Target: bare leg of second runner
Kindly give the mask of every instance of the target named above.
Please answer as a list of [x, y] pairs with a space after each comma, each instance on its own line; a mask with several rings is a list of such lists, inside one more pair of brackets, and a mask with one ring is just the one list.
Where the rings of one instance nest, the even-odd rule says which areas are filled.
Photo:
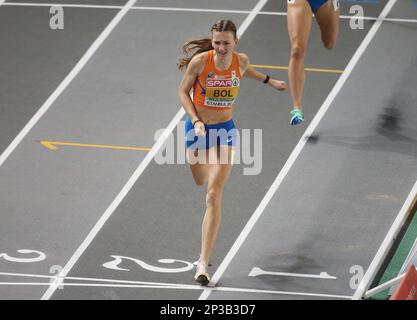
[[339, 16], [340, 12], [338, 0], [328, 0], [326, 4], [322, 5], [315, 14], [316, 20], [320, 28], [321, 33], [321, 37], [324, 45], [327, 49], [332, 49], [335, 47], [339, 29]]
[[289, 82], [290, 86], [293, 103], [293, 109], [291, 112], [291, 125], [296, 125], [303, 122], [302, 99], [305, 79], [304, 64], [305, 56], [307, 48], [308, 40], [311, 28], [312, 18], [312, 11], [310, 6], [306, 0], [298, 0], [287, 3], [287, 14], [288, 30], [291, 47], [291, 54], [288, 71]]

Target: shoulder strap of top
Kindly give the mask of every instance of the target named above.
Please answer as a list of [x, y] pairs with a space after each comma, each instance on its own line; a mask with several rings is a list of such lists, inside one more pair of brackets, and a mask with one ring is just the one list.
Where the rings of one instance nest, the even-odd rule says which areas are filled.
[[213, 50], [209, 50], [211, 51], [208, 51], [207, 60], [206, 60], [204, 68], [201, 74], [199, 75], [202, 77], [207, 77], [207, 75], [211, 72], [212, 68], [213, 60]]
[[237, 69], [237, 75], [240, 79], [241, 77], [239, 61], [239, 57], [238, 54], [234, 52], [233, 55], [232, 62], [232, 66], [236, 71]]

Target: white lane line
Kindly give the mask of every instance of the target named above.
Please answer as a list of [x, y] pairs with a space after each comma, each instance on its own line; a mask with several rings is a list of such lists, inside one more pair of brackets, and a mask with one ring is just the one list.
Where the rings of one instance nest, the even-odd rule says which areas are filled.
[[[410, 19], [394, 18], [384, 18], [383, 20], [387, 22], [391, 22], [408, 23], [417, 23], [417, 19]], [[371, 20], [373, 19], [368, 19]]]
[[[328, 294], [315, 293], [282, 291], [255, 289], [224, 287], [215, 287], [208, 290], [212, 291], [235, 292], [242, 293], [283, 295], [295, 296], [316, 297], [338, 299], [352, 299], [352, 296]], [[175, 285], [177, 286], [169, 285], [165, 286], [161, 285], [146, 285], [124, 284], [96, 283], [60, 283], [59, 285], [62, 287], [70, 286], [75, 287], [101, 287], [124, 288], [144, 288], [163, 289], [186, 290], [202, 290], [203, 288], [199, 285]], [[0, 282], [0, 285], [9, 286], [47, 286], [51, 283], [33, 282]]]
[[[137, 10], [162, 11], [183, 12], [210, 13], [239, 14], [250, 14], [250, 11], [246, 10], [213, 9], [195, 8], [164, 7], [139, 6], [135, 6], [130, 9]], [[66, 4], [54, 4], [61, 7], [76, 8], [106, 9], [120, 9], [124, 6], [112, 5], [101, 5], [79, 4]], [[54, 5], [50, 3], [24, 3], [8, 2], [3, 5], [12, 6], [21, 6], [44, 7], [50, 7]], [[341, 15], [339, 19], [344, 19], [351, 20], [349, 19], [360, 20], [368, 20], [373, 21], [379, 19], [376, 17], [366, 17], [368, 16], [361, 17], [357, 16]], [[417, 19], [388, 18], [385, 18], [384, 21], [396, 22], [409, 23], [417, 23]], [[257, 14], [262, 15], [285, 16], [288, 14], [285, 12], [279, 12], [261, 11]], [[0, 6], [2, 1], [6, 0], [0, 0]]]
[[[184, 285], [162, 285], [154, 284], [156, 285], [148, 284], [150, 285], [132, 284], [121, 284], [99, 283], [72, 283], [62, 282], [57, 285], [63, 288], [67, 286], [80, 287], [105, 287], [128, 288], [144, 288], [165, 289], [188, 290], [201, 290], [201, 286], [193, 285], [195, 286], [191, 287]], [[49, 286], [52, 284], [49, 282], [0, 282], [0, 285], [7, 286]]]
[[242, 10], [214, 9], [192, 8], [187, 8], [165, 7], [155, 7], [141, 6], [137, 6], [132, 9], [138, 10], [142, 10], [161, 11], [184, 12], [188, 12], [207, 13], [215, 13], [236, 14], [249, 14], [252, 12], [247, 10]]
[[23, 277], [40, 278], [46, 278], [50, 279], [52, 278], [56, 278], [56, 276], [48, 275], [29, 274], [21, 273], [2, 272], [1, 273], [0, 271], [0, 276], [12, 276]]
[[0, 155], [0, 168], [6, 160], [28, 133], [48, 110], [55, 101], [82, 69], [97, 50], [131, 7], [135, 4], [136, 0], [129, 0], [125, 6], [117, 14], [94, 42], [70, 72], [36, 113], [15, 138], [5, 151]]
[[0, 282], [0, 285], [7, 286], [49, 286], [50, 284], [49, 282], [45, 283], [46, 282]]
[[[162, 134], [135, 171], [123, 188], [92, 229], [86, 238], [79, 247], [65, 266], [60, 273], [61, 278], [66, 276], [90, 244], [106, 222], [122, 201], [157, 153], [185, 114], [184, 108], [181, 108], [169, 124]], [[243, 34], [256, 15], [267, 1], [268, 0], [260, 0], [251, 12], [251, 13], [244, 21], [237, 31], [239, 37]], [[57, 283], [50, 286], [41, 299], [46, 300], [50, 298], [57, 288]]]
[[415, 200], [417, 193], [417, 181], [416, 181], [404, 204], [400, 210], [397, 216], [376, 254], [370, 265], [364, 275], [358, 286], [358, 287], [353, 296], [354, 300], [362, 299], [372, 282], [380, 268], [384, 260], [395, 241], [397, 236], [408, 217], [410, 213], [409, 210], [412, 204]]
[[[70, 280], [78, 281], [95, 282], [104, 282], [124, 284], [139, 285], [143, 285], [162, 286], [166, 287], [167, 286], [172, 286], [176, 287], [180, 286], [183, 287], [190, 286], [195, 287], [195, 285], [190, 285], [170, 283], [156, 282], [135, 281], [123, 280], [112, 279], [98, 278], [74, 277], [65, 277], [50, 275], [29, 274], [21, 273], [0, 272], [0, 276], [10, 276], [14, 277], [33, 278], [54, 279], [58, 279], [63, 281]], [[51, 282], [48, 283], [51, 285]], [[22, 282], [17, 282], [20, 283]]]
[[247, 275], [250, 277], [255, 277], [263, 275], [281, 276], [288, 277], [310, 278], [317, 279], [330, 279], [334, 280], [338, 278], [330, 275], [326, 272], [321, 272], [319, 275], [313, 274], [289, 273], [285, 272], [279, 272], [267, 271], [262, 269], [258, 267], [253, 267], [249, 274]]
[[[167, 283], [147, 282], [122, 280], [106, 279], [71, 277], [59, 278], [61, 281], [58, 285], [62, 287], [68, 286], [81, 287], [103, 287], [126, 288], [145, 288], [164, 289], [187, 290], [204, 290], [205, 288], [199, 285], [192, 285], [173, 283]], [[351, 299], [351, 296], [340, 295], [319, 293], [297, 292], [272, 290], [245, 288], [227, 287], [215, 287], [207, 289], [211, 291], [236, 292], [243, 293], [266, 294], [300, 296], [317, 297], [330, 298]], [[10, 282], [0, 282], [0, 285], [7, 286], [50, 286], [51, 282]], [[55, 276], [51, 276], [28, 274], [6, 273], [1, 273], [1, 275], [11, 275], [38, 278], [48, 278], [52, 280], [58, 278]], [[97, 283], [69, 282], [63, 282], [64, 280], [84, 281], [99, 282]]]
[[72, 4], [50, 3], [34, 3], [12, 2], [8, 2], [4, 4], [8, 6], [27, 7], [49, 7], [56, 6], [74, 8], [82, 8], [103, 9], [121, 9], [125, 6], [115, 5], [101, 5], [79, 4]]
[[[137, 10], [157, 11], [180, 12], [185, 12], [208, 13], [213, 13], [236, 14], [243, 14], [245, 15], [250, 14], [251, 11], [247, 10], [239, 10], [217, 9], [191, 8], [167, 7], [141, 6], [134, 6], [130, 9]], [[56, 4], [56, 6], [60, 6], [64, 8], [80, 8], [103, 9], [120, 9], [124, 6], [110, 5], [99, 5], [77, 4], [63, 4]], [[17, 6], [40, 7], [50, 7], [54, 4], [46, 3], [17, 3], [9, 2], [5, 5], [12, 6]]]
[[339, 295], [328, 294], [314, 293], [299, 292], [281, 291], [272, 290], [250, 289], [241, 288], [221, 287], [215, 287], [210, 289], [206, 289], [206, 290], [211, 291], [226, 291], [231, 292], [254, 293], [275, 294], [279, 295], [302, 296], [317, 297], [330, 298], [334, 298], [349, 299], [353, 298], [351, 296]]
[[256, 16], [257, 16], [268, 0], [260, 0], [252, 10], [243, 22], [241, 26], [239, 28], [237, 32], [239, 37], [246, 31], [249, 26], [254, 20]]
[[[206, 289], [198, 285], [192, 285], [173, 283], [162, 283], [154, 282], [134, 281], [97, 278], [73, 277], [67, 277], [61, 278], [57, 276], [47, 275], [32, 274], [16, 273], [0, 272], [0, 276], [12, 276], [21, 277], [54, 279], [58, 279], [64, 281], [70, 280], [92, 282], [103, 282], [105, 283], [88, 284], [60, 282], [60, 286], [110, 286], [124, 288], [124, 287], [139, 288], [149, 288], [178, 289], [201, 290]], [[249, 293], [261, 293], [287, 295], [308, 296], [336, 298], [351, 299], [351, 296], [335, 295], [331, 294], [311, 293], [292, 292], [269, 290], [245, 288], [219, 287], [213, 287], [208, 290], [238, 292]], [[0, 285], [51, 285], [51, 283], [31, 282], [0, 282]]]
[[[150, 288], [159, 289], [194, 290], [201, 290], [201, 286], [195, 286], [191, 287], [180, 285], [161, 285], [155, 284], [157, 285], [148, 284], [150, 285], [132, 284], [121, 284], [99, 283], [72, 283], [62, 282], [58, 284], [61, 288], [73, 286], [74, 287], [104, 287], [127, 288]], [[0, 282], [0, 286], [49, 286], [52, 284], [49, 282]]]
[[[378, 19], [376, 23], [372, 26], [370, 30], [354, 54], [349, 63], [322, 105], [299, 141], [268, 191], [240, 234], [230, 250], [211, 279], [214, 284], [216, 284], [227, 268], [263, 212], [279, 187], [301, 152], [308, 139], [312, 134], [350, 75], [355, 66], [373, 38], [382, 23], [383, 19]], [[388, 13], [397, 0], [390, 0], [381, 13], [379, 17], [384, 18]], [[211, 291], [205, 290], [202, 294], [199, 299], [207, 299]]]
[[0, 6], [2, 6], [6, 0], [0, 0]]

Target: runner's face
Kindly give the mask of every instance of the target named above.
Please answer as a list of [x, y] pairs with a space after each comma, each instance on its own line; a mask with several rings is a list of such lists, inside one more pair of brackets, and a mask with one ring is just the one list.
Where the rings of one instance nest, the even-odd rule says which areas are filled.
[[224, 59], [232, 54], [237, 43], [237, 41], [234, 37], [233, 33], [229, 31], [223, 32], [213, 31], [212, 36], [212, 45], [214, 49], [218, 56], [222, 59]]

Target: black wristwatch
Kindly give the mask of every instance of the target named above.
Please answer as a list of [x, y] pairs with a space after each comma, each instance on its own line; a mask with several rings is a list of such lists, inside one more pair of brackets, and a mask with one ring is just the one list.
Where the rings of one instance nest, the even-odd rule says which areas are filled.
[[269, 82], [270, 78], [270, 77], [267, 73], [265, 80], [262, 82], [266, 84]]
[[195, 120], [192, 124], [193, 126], [194, 127], [197, 122], [204, 122], [200, 119]]

